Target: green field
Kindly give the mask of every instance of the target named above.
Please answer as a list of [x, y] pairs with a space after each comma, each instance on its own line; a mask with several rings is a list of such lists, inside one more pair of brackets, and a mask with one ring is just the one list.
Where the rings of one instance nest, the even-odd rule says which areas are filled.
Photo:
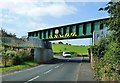
[[60, 52], [67, 51], [71, 52], [75, 52], [80, 55], [88, 55], [88, 47], [90, 46], [76, 46], [72, 45], [58, 44], [52, 44], [53, 53], [54, 52], [59, 53]]

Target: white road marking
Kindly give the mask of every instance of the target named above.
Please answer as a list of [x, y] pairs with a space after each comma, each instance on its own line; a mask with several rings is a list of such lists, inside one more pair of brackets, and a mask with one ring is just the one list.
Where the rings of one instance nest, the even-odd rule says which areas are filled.
[[60, 64], [63, 65], [65, 63]]
[[46, 74], [53, 70], [54, 69], [51, 69], [47, 71], [43, 74]]
[[31, 79], [24, 83], [27, 83], [34, 80], [38, 78], [40, 76], [37, 76]]
[[59, 66], [54, 67], [57, 68], [61, 66]]
[[78, 81], [79, 76], [79, 72], [80, 66], [83, 64], [80, 63], [78, 67], [78, 70], [76, 76], [76, 81]]

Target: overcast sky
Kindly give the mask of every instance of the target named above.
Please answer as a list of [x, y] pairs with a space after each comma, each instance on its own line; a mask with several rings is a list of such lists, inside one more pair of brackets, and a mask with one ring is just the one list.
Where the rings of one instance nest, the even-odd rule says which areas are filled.
[[[47, 28], [69, 24], [77, 23], [86, 21], [96, 19], [108, 17], [108, 15], [106, 12], [102, 11], [98, 11], [99, 8], [107, 6], [106, 5], [108, 0], [100, 0], [97, 2], [98, 0], [75, 0], [77, 1], [69, 0], [0, 0], [0, 23], [2, 23], [0, 26], [8, 32], [14, 33], [19, 37], [26, 35], [27, 35], [27, 32], [32, 31], [39, 30]], [[74, 41], [76, 40], [66, 40], [63, 42], [68, 42], [75, 45], [88, 45], [92, 42], [88, 39], [84, 39], [80, 40], [81, 39]]]

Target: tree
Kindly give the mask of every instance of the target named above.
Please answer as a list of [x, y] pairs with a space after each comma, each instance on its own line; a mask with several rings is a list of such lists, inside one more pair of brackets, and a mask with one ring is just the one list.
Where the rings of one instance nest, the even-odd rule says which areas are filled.
[[51, 43], [54, 44], [55, 44], [55, 42]]
[[70, 44], [69, 44], [70, 46], [72, 45]]
[[10, 33], [8, 33], [4, 30], [6, 29], [1, 28], [0, 33], [0, 37], [15, 37], [16, 38], [15, 32], [14, 34]]
[[68, 43], [65, 44], [68, 45]]
[[60, 42], [57, 43], [62, 44], [64, 43], [60, 41]]
[[109, 22], [108, 20], [108, 25], [110, 30], [113, 31], [113, 40], [114, 40], [118, 43], [120, 43], [120, 1], [116, 2], [109, 2], [105, 8], [100, 8], [99, 10], [107, 11], [110, 17]]

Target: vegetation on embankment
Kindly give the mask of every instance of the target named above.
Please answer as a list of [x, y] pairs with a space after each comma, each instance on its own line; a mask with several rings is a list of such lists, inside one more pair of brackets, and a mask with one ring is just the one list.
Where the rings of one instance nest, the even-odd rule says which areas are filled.
[[5, 30], [1, 29], [0, 32], [0, 72], [8, 72], [24, 69], [35, 66], [39, 65], [35, 63], [34, 63], [33, 59], [34, 59], [32, 55], [31, 54], [31, 49], [24, 46], [28, 46], [26, 44], [28, 43], [16, 37], [16, 35], [11, 33], [9, 35]]
[[100, 41], [95, 45], [90, 48], [92, 48], [92, 52], [93, 54], [94, 60], [92, 64], [93, 64], [96, 75], [96, 78], [100, 81], [117, 81], [115, 80], [119, 81], [118, 80], [120, 81], [120, 51], [119, 47], [120, 48], [117, 43], [111, 40], [111, 36], [109, 37], [108, 37], [104, 39], [103, 39]]
[[100, 81], [119, 81], [116, 83], [119, 83], [120, 81], [120, 12], [119, 14], [120, 10], [120, 1], [118, 2], [109, 2], [105, 8], [100, 8], [100, 10], [104, 10], [108, 12], [110, 17], [110, 18], [106, 24], [112, 32], [113, 33], [109, 36], [105, 38], [100, 40], [96, 45], [92, 46], [91, 47], [93, 55], [93, 67], [95, 71], [96, 75], [96, 78]]
[[88, 47], [90, 46], [76, 46], [72, 45], [60, 44], [52, 44], [52, 46], [53, 52], [57, 53], [61, 53], [66, 51], [71, 52], [72, 52], [76, 55], [88, 55]]
[[26, 61], [30, 61], [33, 60], [33, 55], [32, 57], [29, 50], [21, 49], [18, 50], [17, 48], [12, 49], [14, 48], [11, 47], [7, 47], [1, 46], [0, 49], [0, 54], [1, 52], [0, 59], [0, 67], [5, 67], [9, 66], [22, 64], [22, 63]]

